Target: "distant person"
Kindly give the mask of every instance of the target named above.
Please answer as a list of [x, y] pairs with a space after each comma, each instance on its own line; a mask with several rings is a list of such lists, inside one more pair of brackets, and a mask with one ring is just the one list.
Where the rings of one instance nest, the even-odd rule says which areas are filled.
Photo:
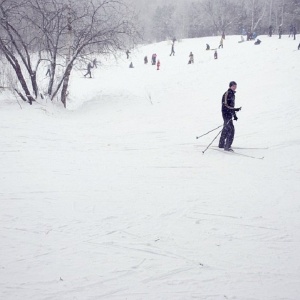
[[157, 63], [157, 70], [160, 70], [160, 60], [158, 60]]
[[297, 27], [293, 26], [293, 32], [294, 40], [296, 40], [296, 35], [297, 31], [296, 33], [296, 28]]
[[269, 27], [269, 37], [272, 37], [273, 30], [273, 26], [271, 24]]
[[219, 148], [224, 148], [225, 151], [229, 151], [233, 152], [231, 146], [233, 142], [234, 138], [235, 131], [234, 126], [232, 121], [232, 117], [236, 122], [238, 119], [236, 115], [236, 112], [241, 110], [241, 106], [240, 108], [235, 108], [235, 96], [237, 85], [236, 81], [231, 81], [229, 84], [229, 89], [223, 94], [222, 99], [222, 109], [221, 109], [224, 122], [223, 128], [219, 142]]
[[193, 64], [194, 62], [194, 56], [192, 52], [190, 52], [189, 57], [188, 65], [189, 64]]
[[257, 35], [256, 31], [255, 33], [254, 31], [251, 35], [251, 39], [256, 39]]
[[129, 68], [134, 68], [132, 61], [129, 66]]
[[144, 64], [148, 64], [148, 59], [146, 55], [144, 58]]
[[152, 57], [151, 61], [152, 65], [156, 65], [156, 60], [157, 54], [154, 53], [152, 56]]
[[214, 59], [218, 59], [218, 55], [217, 50], [215, 50], [214, 55]]
[[171, 51], [170, 56], [173, 56], [171, 55], [175, 56], [174, 43], [175, 43], [174, 40], [171, 47]]
[[282, 29], [282, 25], [280, 25], [278, 29], [279, 39], [281, 39], [282, 34], [283, 30]]
[[93, 67], [90, 61], [87, 66], [87, 72], [84, 76], [85, 78], [88, 74], [90, 78], [92, 78], [91, 71], [91, 70]]
[[218, 48], [221, 49], [219, 48], [223, 48], [223, 37], [221, 37], [220, 43]]
[[300, 49], [300, 44], [299, 42], [298, 49], [299, 51]]
[[244, 38], [242, 34], [241, 36], [241, 40], [237, 42], [240, 43], [244, 42]]
[[293, 25], [291, 24], [289, 28], [289, 38], [292, 34], [293, 36]]
[[251, 38], [251, 32], [249, 29], [247, 32], [247, 41], [250, 41], [251, 40], [250, 36]]
[[210, 45], [208, 44], [206, 44], [206, 50], [210, 50]]
[[47, 69], [47, 71], [45, 75], [46, 76], [52, 77], [51, 76], [51, 69], [50, 64]]
[[129, 59], [129, 54], [131, 54], [131, 53], [128, 49], [126, 52], [127, 59]]
[[93, 67], [97, 68], [97, 60], [98, 59], [94, 58], [93, 63]]
[[257, 39], [255, 43], [253, 44], [255, 45], [259, 45], [261, 42], [261, 40]]

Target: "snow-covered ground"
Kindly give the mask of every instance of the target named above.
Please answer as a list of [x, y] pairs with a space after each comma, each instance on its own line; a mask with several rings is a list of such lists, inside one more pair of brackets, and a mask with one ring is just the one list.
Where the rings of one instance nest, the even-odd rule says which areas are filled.
[[[214, 49], [219, 43], [219, 37], [184, 40], [175, 44], [175, 56], [170, 58], [171, 44], [167, 42], [142, 46], [127, 61], [125, 53], [119, 62], [103, 60], [101, 66], [93, 70], [93, 79], [84, 78], [82, 70], [73, 74], [68, 110], [59, 109], [56, 105], [27, 104], [7, 99], [5, 94], [0, 94], [0, 246], [0, 299], [10, 300], [73, 299], [184, 300], [189, 299], [222, 300], [300, 300], [300, 82], [298, 42], [286, 37], [260, 37], [262, 44], [256, 47], [252, 42], [238, 43], [240, 36], [227, 36], [222, 49], [218, 50], [219, 60], [214, 60], [212, 51], [205, 51], [206, 42]], [[240, 153], [265, 159], [256, 159], [223, 152], [213, 148], [201, 153], [217, 134], [217, 130], [199, 139], [196, 137], [222, 124], [220, 109], [222, 96], [231, 80], [237, 81], [236, 106], [243, 106], [235, 123], [236, 134], [233, 146], [250, 149], [235, 149]], [[160, 71], [150, 64], [151, 56], [155, 52], [162, 63]], [[187, 65], [190, 51], [194, 53], [195, 64]], [[149, 64], [144, 66], [143, 57], [148, 56]], [[127, 68], [132, 60], [135, 69]]]

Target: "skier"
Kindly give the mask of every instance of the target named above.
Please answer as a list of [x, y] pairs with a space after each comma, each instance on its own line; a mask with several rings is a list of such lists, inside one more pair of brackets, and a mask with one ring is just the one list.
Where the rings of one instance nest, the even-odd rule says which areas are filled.
[[194, 62], [194, 56], [192, 52], [190, 52], [189, 57], [188, 65], [189, 64], [195, 63]]
[[51, 77], [51, 69], [50, 64], [47, 69], [46, 76], [50, 75], [48, 76]]
[[148, 64], [148, 59], [146, 55], [144, 58], [144, 64]]
[[176, 39], [177, 38], [173, 38], [172, 43], [170, 56], [173, 56], [171, 55], [175, 56], [174, 46]]
[[289, 38], [292, 34], [293, 36], [293, 24], [291, 24], [289, 28]]
[[157, 63], [157, 70], [161, 69], [160, 68], [160, 60], [158, 60]]
[[91, 74], [91, 70], [93, 67], [90, 61], [87, 66], [87, 72], [84, 76], [85, 78], [87, 74], [88, 76], [89, 74], [90, 78], [92, 78]]
[[156, 65], [156, 60], [157, 54], [154, 53], [152, 56], [152, 65]]
[[174, 45], [174, 43], [173, 43], [171, 48], [171, 52], [170, 56], [173, 56], [171, 55], [175, 56]]
[[234, 126], [232, 120], [232, 116], [235, 121], [239, 120], [238, 119], [236, 115], [236, 112], [241, 110], [241, 106], [240, 108], [235, 108], [235, 91], [237, 87], [237, 83], [235, 81], [231, 81], [229, 84], [229, 89], [223, 94], [222, 99], [222, 115], [224, 122], [223, 128], [219, 142], [219, 148], [224, 148], [225, 151], [229, 151], [233, 152], [231, 146], [234, 139], [234, 135], [235, 131]]
[[278, 31], [279, 35], [279, 39], [281, 39], [282, 33], [282, 25], [280, 25]]
[[215, 49], [214, 55], [214, 59], [218, 59], [217, 49], [216, 51]]
[[210, 48], [209, 44], [206, 44], [206, 50], [210, 50]]
[[296, 39], [296, 28], [297, 27], [293, 26], [293, 33], [292, 31], [294, 38], [295, 41]]
[[269, 37], [272, 37], [273, 30], [273, 26], [271, 24], [269, 27]]
[[93, 63], [93, 67], [97, 68], [97, 60], [98, 59], [94, 58]]
[[223, 37], [221, 37], [220, 44], [218, 48], [221, 49], [219, 48], [223, 48]]
[[129, 59], [129, 54], [131, 53], [128, 49], [126, 52], [127, 59]]
[[298, 49], [299, 51], [300, 49], [300, 44], [299, 42]]

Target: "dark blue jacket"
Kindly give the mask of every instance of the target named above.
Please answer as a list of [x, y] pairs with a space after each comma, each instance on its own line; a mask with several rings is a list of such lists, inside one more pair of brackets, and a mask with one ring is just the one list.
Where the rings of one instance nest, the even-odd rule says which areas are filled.
[[224, 94], [222, 98], [222, 112], [223, 116], [231, 117], [235, 115], [234, 107], [235, 105], [235, 91], [229, 88]]

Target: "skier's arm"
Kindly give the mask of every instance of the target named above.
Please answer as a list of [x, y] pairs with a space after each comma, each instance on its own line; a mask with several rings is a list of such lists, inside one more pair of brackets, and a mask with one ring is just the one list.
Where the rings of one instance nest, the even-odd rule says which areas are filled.
[[234, 110], [234, 107], [229, 106], [227, 102], [228, 94], [228, 92], [225, 93], [224, 102], [224, 106], [229, 109]]

